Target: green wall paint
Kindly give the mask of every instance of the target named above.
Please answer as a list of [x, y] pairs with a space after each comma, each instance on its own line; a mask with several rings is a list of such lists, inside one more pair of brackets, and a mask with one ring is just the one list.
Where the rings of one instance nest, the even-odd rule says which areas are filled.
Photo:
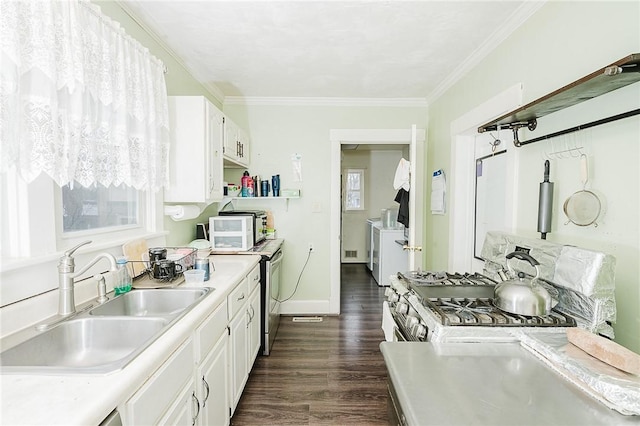
[[[429, 106], [427, 172], [442, 167], [450, 167], [451, 123], [487, 100], [518, 83], [523, 83], [523, 102], [528, 103], [629, 54], [640, 52], [640, 2], [549, 2], [442, 96]], [[587, 147], [593, 175], [591, 184], [603, 193], [607, 203], [607, 210], [599, 228], [566, 226], [562, 208], [564, 198], [580, 187], [579, 174], [575, 160], [552, 160], [552, 179], [556, 184], [556, 196], [554, 212], [554, 228], [548, 239], [557, 243], [578, 245], [612, 254], [617, 258], [616, 283], [617, 321], [615, 325], [616, 341], [640, 353], [640, 277], [639, 261], [640, 234], [638, 229], [640, 178], [638, 174], [640, 119], [635, 117], [577, 134]], [[537, 194], [547, 144], [539, 143], [519, 149], [518, 206], [516, 232], [536, 238]], [[637, 108], [640, 97], [640, 83], [539, 120], [539, 127], [529, 138], [545, 134], [544, 128], [558, 130], [611, 115], [618, 105], [626, 106], [620, 112]], [[438, 270], [447, 268], [451, 209], [446, 216], [426, 216], [427, 268]], [[512, 137], [506, 132], [500, 136], [511, 143]]]

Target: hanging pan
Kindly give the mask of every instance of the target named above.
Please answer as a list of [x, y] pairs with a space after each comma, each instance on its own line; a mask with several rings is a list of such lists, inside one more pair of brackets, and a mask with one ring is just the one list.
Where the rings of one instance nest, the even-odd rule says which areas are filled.
[[588, 178], [588, 167], [586, 154], [582, 154], [580, 158], [580, 166], [581, 180], [583, 185], [583, 189], [574, 193], [564, 203], [563, 210], [569, 221], [564, 224], [572, 223], [579, 226], [588, 226], [592, 224], [597, 227], [599, 225], [596, 223], [601, 211], [601, 202], [598, 196], [594, 193], [586, 189]]

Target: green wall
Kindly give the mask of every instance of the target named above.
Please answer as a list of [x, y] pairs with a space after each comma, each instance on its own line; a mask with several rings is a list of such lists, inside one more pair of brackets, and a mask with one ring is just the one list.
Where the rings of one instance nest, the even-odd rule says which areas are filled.
[[[443, 95], [429, 106], [427, 171], [451, 164], [450, 151], [452, 137], [450, 127], [452, 122], [494, 96], [519, 83], [523, 84], [523, 105], [530, 102], [632, 53], [640, 52], [640, 2], [557, 2], [547, 3], [523, 25]], [[547, 238], [557, 243], [578, 245], [612, 254], [617, 258], [616, 283], [617, 321], [615, 325], [616, 341], [640, 353], [640, 300], [639, 261], [640, 233], [638, 229], [640, 181], [637, 164], [639, 158], [640, 120], [637, 116], [575, 134], [575, 138], [584, 145], [590, 160], [592, 175], [591, 185], [604, 195], [606, 209], [599, 227], [579, 227], [564, 224], [566, 220], [562, 212], [562, 201], [581, 186], [577, 159], [552, 159], [552, 180], [557, 185], [553, 220], [554, 228]], [[536, 229], [538, 184], [542, 176], [542, 164], [550, 148], [549, 143], [537, 143], [517, 149], [518, 183], [516, 232], [539, 239]], [[636, 84], [539, 120], [539, 128], [529, 138], [542, 135], [551, 129], [558, 130], [602, 118], [613, 113], [638, 108], [640, 101], [640, 85]], [[449, 219], [454, 205], [446, 216], [426, 216], [427, 268], [438, 270], [447, 268], [450, 239]], [[511, 144], [512, 138], [509, 132], [502, 132], [501, 138]]]

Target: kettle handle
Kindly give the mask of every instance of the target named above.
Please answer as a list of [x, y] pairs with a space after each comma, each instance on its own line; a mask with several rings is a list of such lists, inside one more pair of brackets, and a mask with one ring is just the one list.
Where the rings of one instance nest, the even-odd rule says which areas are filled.
[[531, 265], [531, 266], [535, 267], [540, 264], [537, 260], [528, 254], [524, 252], [518, 250], [508, 254], [505, 257], [507, 261], [512, 258], [516, 258], [521, 260], [528, 261]]

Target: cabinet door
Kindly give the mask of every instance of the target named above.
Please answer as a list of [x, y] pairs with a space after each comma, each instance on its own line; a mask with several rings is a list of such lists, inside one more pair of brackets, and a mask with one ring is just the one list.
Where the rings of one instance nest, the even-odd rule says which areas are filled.
[[249, 324], [248, 331], [248, 357], [247, 359], [248, 363], [247, 367], [249, 372], [251, 370], [260, 348], [260, 328], [261, 330], [260, 321], [261, 317], [260, 300], [260, 291], [259, 287], [255, 287], [249, 299], [249, 302], [247, 307], [248, 311]]
[[125, 424], [137, 425], [142, 424], [156, 424], [179, 397], [188, 380], [193, 386], [193, 369], [194, 349], [193, 338], [189, 337], [185, 343], [171, 355], [168, 359], [149, 379], [125, 404], [124, 411]]
[[225, 117], [224, 130], [224, 156], [230, 160], [237, 161], [239, 157], [239, 149], [238, 128], [234, 122], [227, 117]]
[[214, 425], [229, 425], [230, 420], [229, 413], [230, 404], [229, 391], [228, 350], [228, 334], [225, 332], [219, 339], [211, 351], [201, 364], [197, 370], [196, 383], [198, 390], [197, 396], [201, 404], [201, 409], [199, 419], [199, 424], [203, 426]]
[[247, 317], [246, 302], [243, 307], [235, 316], [230, 323], [230, 342], [229, 346], [230, 350], [231, 382], [231, 392], [232, 410], [234, 412], [248, 377], [248, 367], [247, 358], [248, 354], [247, 339], [247, 328], [248, 324]]
[[238, 127], [237, 134], [238, 134], [239, 148], [238, 162], [244, 166], [248, 166], [250, 162], [250, 141], [247, 133], [242, 129]]
[[222, 200], [222, 160], [220, 156], [223, 127], [221, 121], [223, 117], [222, 113], [203, 96], [170, 96], [168, 100], [171, 131], [171, 143], [169, 156], [170, 178], [169, 184], [164, 191], [164, 202], [170, 202], [209, 203]]
[[209, 161], [208, 174], [208, 197], [210, 201], [220, 201], [223, 197], [223, 172], [223, 150], [224, 128], [224, 115], [216, 108], [212, 104], [208, 104], [208, 121], [209, 139], [208, 137], [209, 152], [208, 157]]
[[191, 379], [185, 386], [180, 393], [174, 404], [170, 407], [168, 411], [158, 423], [158, 425], [166, 425], [189, 426], [193, 426], [200, 416], [200, 411], [199, 402], [194, 392], [194, 383]]

